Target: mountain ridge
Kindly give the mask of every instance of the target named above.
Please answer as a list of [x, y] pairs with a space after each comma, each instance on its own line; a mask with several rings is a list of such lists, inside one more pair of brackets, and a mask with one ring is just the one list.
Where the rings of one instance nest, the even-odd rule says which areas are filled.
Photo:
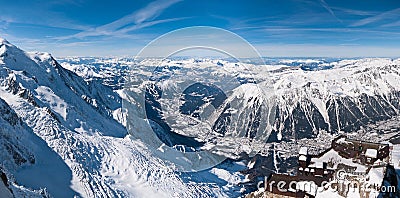
[[[15, 196], [25, 196], [14, 189], [24, 186], [35, 189], [45, 189], [51, 196], [60, 197], [70, 197], [74, 196], [95, 197], [149, 196], [168, 197], [172, 196], [211, 197], [217, 191], [210, 191], [207, 187], [185, 184], [173, 170], [166, 167], [163, 162], [153, 156], [140, 141], [132, 140], [122, 125], [112, 118], [112, 114], [120, 108], [120, 98], [113, 90], [97, 82], [87, 82], [75, 74], [61, 67], [49, 53], [27, 53], [3, 40], [1, 45], [0, 66], [0, 98], [12, 109], [28, 130], [22, 134], [11, 134], [14, 139], [25, 139], [25, 142], [14, 142], [16, 149], [11, 150], [19, 153], [19, 146], [34, 144], [34, 149], [29, 149], [36, 162], [25, 165], [16, 165], [14, 169], [7, 167], [2, 167], [8, 176], [16, 179], [11, 187]], [[41, 191], [20, 190], [27, 195], [42, 197]], [[5, 155], [2, 161], [12, 159], [12, 155]], [[27, 158], [31, 155], [27, 153], [22, 156]], [[160, 184], [160, 180], [166, 181]]]

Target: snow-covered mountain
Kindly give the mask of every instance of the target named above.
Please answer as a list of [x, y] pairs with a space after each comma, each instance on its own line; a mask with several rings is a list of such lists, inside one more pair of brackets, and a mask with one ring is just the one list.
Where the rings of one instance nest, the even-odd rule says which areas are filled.
[[[242, 84], [240, 89], [233, 90], [233, 97], [242, 98], [248, 97], [249, 101], [260, 101], [265, 100], [265, 95], [274, 95], [276, 110], [273, 120], [274, 126], [270, 141], [310, 138], [315, 138], [321, 130], [331, 133], [355, 131], [368, 124], [389, 119], [400, 114], [400, 59], [370, 58], [368, 59], [338, 60], [333, 62], [304, 60], [282, 60], [279, 65], [254, 65], [248, 64], [243, 67], [237, 66], [233, 63], [225, 62], [221, 60], [206, 60], [202, 61], [194, 60], [165, 61], [160, 63], [155, 60], [146, 60], [143, 64], [148, 66], [155, 65], [161, 65], [175, 68], [177, 74], [184, 73], [185, 69], [191, 70], [202, 65], [212, 65], [219, 68], [215, 69], [213, 75], [232, 75]], [[239, 120], [249, 123], [259, 123], [261, 118], [256, 116], [258, 106], [250, 107], [253, 103], [237, 105], [244, 106], [248, 105], [254, 113], [245, 112], [246, 118]], [[173, 83], [168, 79], [168, 75], [175, 75], [173, 70], [164, 73], [161, 78], [163, 83], [158, 86], [165, 90], [175, 87], [180, 83]], [[280, 65], [287, 62], [291, 64], [299, 63], [295, 61], [317, 63], [317, 67], [323, 69], [308, 71], [300, 66]], [[266, 93], [257, 95], [255, 91], [250, 88], [252, 83], [246, 83], [246, 81], [256, 81], [259, 89]], [[221, 111], [219, 119], [223, 120], [230, 113]], [[177, 110], [164, 110], [163, 114], [172, 114]], [[227, 98], [225, 104], [232, 104], [232, 100]], [[268, 118], [264, 116], [261, 123], [268, 122]], [[138, 67], [137, 71], [147, 69]], [[198, 72], [199, 77], [206, 74]], [[244, 95], [239, 90], [244, 90]], [[242, 122], [241, 127], [246, 127]], [[219, 124], [220, 128], [225, 126]], [[231, 111], [231, 107], [226, 110]]]
[[[202, 59], [190, 59], [168, 60], [148, 59], [140, 62], [127, 58], [61, 58], [61, 65], [48, 53], [27, 53], [0, 38], [0, 147], [4, 152], [0, 153], [1, 171], [7, 176], [6, 188], [16, 196], [93, 197], [236, 197], [253, 190], [258, 178], [273, 172], [289, 173], [294, 170], [298, 146], [309, 145], [311, 150], [318, 151], [338, 133], [346, 133], [350, 135], [360, 135], [380, 141], [388, 141], [397, 135], [399, 126], [396, 121], [400, 110], [400, 59], [315, 60], [311, 59], [292, 60], [287, 59], [277, 60], [272, 65], [259, 65], [222, 60]], [[229, 158], [217, 166], [197, 172], [180, 172], [172, 168], [152, 151], [146, 143], [136, 138], [135, 131], [126, 131], [126, 116], [121, 103], [126, 95], [121, 89], [129, 82], [122, 75], [129, 75], [128, 80], [137, 80], [137, 86], [143, 88], [144, 105], [147, 117], [157, 136], [167, 147], [186, 152], [209, 151]], [[191, 86], [182, 82], [190, 78]], [[180, 97], [168, 97], [168, 94], [178, 94]]]
[[274, 84], [276, 92], [278, 105], [275, 131], [278, 132], [278, 136], [284, 139], [296, 138], [297, 139], [315, 137], [321, 129], [333, 133], [340, 131], [349, 132], [355, 131], [368, 124], [387, 119], [399, 115], [400, 105], [400, 60], [382, 59], [362, 59], [358, 60], [343, 60], [329, 64], [333, 67], [327, 70], [311, 71], [304, 71], [298, 68], [284, 67], [279, 70], [274, 77]]
[[[167, 103], [162, 97], [162, 92], [180, 87], [181, 79], [173, 76], [185, 74], [188, 80], [193, 78], [185, 70], [195, 71], [196, 75], [204, 77], [214, 85], [218, 81], [225, 82], [221, 76], [228, 75], [234, 76], [239, 83], [237, 89], [233, 89], [229, 97], [222, 97], [224, 101], [222, 111], [215, 111], [218, 119], [213, 119], [216, 132], [223, 131], [232, 126], [230, 122], [236, 115], [241, 118], [232, 123], [243, 128], [238, 129], [233, 127], [234, 131], [242, 132], [243, 136], [231, 138], [217, 133], [210, 137], [208, 133], [196, 135], [197, 139], [207, 144], [201, 148], [217, 149], [218, 153], [234, 158], [243, 158], [243, 152], [252, 155], [252, 151], [263, 154], [252, 157], [252, 168], [243, 172], [250, 178], [255, 179], [260, 176], [267, 176], [272, 172], [290, 173], [296, 165], [296, 156], [299, 145], [308, 145], [317, 153], [325, 148], [326, 143], [339, 133], [346, 133], [353, 136], [361, 135], [375, 142], [388, 141], [397, 134], [400, 125], [385, 125], [390, 120], [399, 116], [399, 91], [400, 86], [399, 59], [394, 60], [381, 58], [373, 59], [341, 60], [330, 62], [319, 62], [318, 69], [312, 70], [305, 69], [301, 66], [269, 65], [256, 65], [246, 64], [243, 68], [239, 64], [226, 62], [222, 60], [169, 60], [165, 61], [153, 60], [146, 60], [142, 63], [146, 68], [137, 66], [135, 72], [156, 82], [149, 93], [153, 93], [149, 104], [156, 113], [155, 117], [151, 112], [149, 118], [175, 126], [189, 125], [183, 114], [189, 114], [193, 117], [203, 114], [202, 109], [190, 109], [187, 104], [197, 104], [193, 106], [208, 106], [197, 101], [208, 101], [210, 105], [221, 97], [216, 97], [218, 92], [203, 83], [189, 88], [190, 98], [184, 90], [181, 99]], [[273, 120], [273, 129], [269, 138], [268, 143], [255, 141], [265, 139], [250, 135], [251, 128], [245, 123], [257, 126], [257, 123], [269, 123], [268, 117], [260, 118], [258, 102], [265, 100], [265, 94], [274, 96], [276, 113]], [[209, 67], [213, 67], [210, 73], [216, 76], [216, 81], [209, 80], [207, 74], [194, 67]], [[186, 136], [193, 137], [193, 132], [198, 130], [178, 130], [175, 131]], [[236, 108], [230, 108], [232, 104], [232, 98], [236, 98]], [[264, 91], [264, 95], [258, 94], [257, 89]], [[172, 116], [177, 121], [168, 123]], [[160, 66], [164, 71], [159, 75]], [[165, 136], [167, 129], [160, 133]], [[258, 82], [255, 88], [253, 82]], [[180, 112], [182, 108], [187, 110]]]
[[[1, 39], [0, 44], [0, 99], [1, 109], [0, 146], [4, 152], [0, 155], [2, 163], [1, 168], [7, 177], [5, 183], [16, 197], [49, 195], [56, 197], [70, 197], [74, 196], [91, 197], [155, 197], [194, 197], [227, 196], [222, 188], [211, 187], [207, 184], [201, 184], [184, 182], [183, 178], [172, 169], [167, 167], [161, 160], [153, 156], [142, 142], [138, 140], [131, 139], [123, 125], [113, 118], [113, 113], [121, 111], [121, 97], [109, 87], [96, 80], [88, 81], [61, 66], [49, 53], [26, 53], [5, 40]], [[220, 174], [217, 167], [214, 174], [207, 172], [202, 174], [223, 175], [229, 177], [232, 173]], [[221, 186], [232, 183], [221, 179]]]
[[[399, 125], [387, 125], [383, 122], [399, 116], [399, 60], [377, 58], [373, 59], [341, 60], [330, 62], [319, 62], [318, 69], [312, 70], [305, 69], [301, 66], [269, 65], [259, 65], [245, 64], [242, 68], [239, 64], [218, 60], [197, 60], [193, 59], [179, 60], [146, 60], [135, 67], [135, 72], [144, 76], [146, 80], [140, 79], [147, 83], [146, 78], [153, 82], [151, 90], [147, 92], [148, 106], [152, 107], [147, 117], [165, 126], [160, 139], [165, 138], [170, 131], [168, 124], [175, 127], [177, 133], [192, 137], [207, 143], [202, 148], [211, 149], [229, 157], [243, 159], [241, 154], [245, 153], [251, 156], [255, 153], [263, 153], [252, 158], [252, 168], [243, 172], [250, 178], [255, 179], [260, 176], [267, 176], [272, 172], [290, 173], [296, 165], [296, 156], [299, 144], [310, 146], [317, 153], [325, 148], [326, 143], [339, 133], [346, 133], [354, 136], [361, 135], [375, 142], [388, 141], [398, 133]], [[168, 93], [181, 87], [180, 82], [190, 79], [195, 79], [186, 69], [206, 79], [209, 84], [216, 84], [220, 81], [225, 82], [222, 76], [234, 76], [238, 82], [237, 88], [232, 89], [229, 97], [224, 96], [217, 90], [206, 83], [195, 83], [184, 90], [178, 100], [172, 100], [168, 103], [169, 98], [163, 98], [164, 90]], [[223, 100], [220, 110], [214, 111], [215, 118], [209, 122], [216, 133], [210, 136], [208, 133], [192, 135], [197, 129], [181, 130], [180, 125], [189, 126], [194, 123], [183, 119], [189, 116], [199, 118], [210, 105], [217, 109], [219, 99]], [[259, 103], [265, 99], [265, 94], [270, 95], [274, 96], [276, 114], [270, 122], [264, 113], [259, 113], [260, 108]], [[273, 129], [267, 143], [258, 140], [266, 140], [250, 133], [253, 128], [248, 126], [273, 122]], [[224, 135], [225, 131], [233, 130], [245, 135], [232, 137]], [[202, 69], [212, 67], [208, 72], [217, 77], [211, 79]], [[167, 138], [170, 145], [181, 144], [171, 138]], [[203, 108], [191, 108], [191, 106], [206, 106]], [[240, 117], [231, 126], [231, 120]], [[258, 89], [263, 90], [264, 94], [258, 94]], [[179, 78], [183, 73], [185, 78]], [[233, 109], [231, 104], [237, 104]], [[170, 122], [172, 116], [175, 122]]]

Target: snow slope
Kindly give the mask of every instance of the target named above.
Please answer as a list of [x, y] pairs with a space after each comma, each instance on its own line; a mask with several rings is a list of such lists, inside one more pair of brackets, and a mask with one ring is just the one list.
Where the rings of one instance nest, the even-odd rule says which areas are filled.
[[360, 59], [358, 60], [345, 60], [329, 63], [332, 67], [331, 69], [315, 71], [305, 71], [299, 68], [293, 67], [284, 67], [276, 69], [272, 66], [269, 67], [274, 83], [278, 109], [275, 129], [279, 136], [288, 138], [308, 138], [315, 137], [320, 130], [332, 132], [338, 132], [340, 131], [349, 132], [357, 130], [362, 126], [382, 120], [385, 120], [399, 114], [400, 72], [399, 60], [385, 59]]
[[[121, 108], [120, 97], [110, 88], [95, 81], [89, 82], [60, 66], [48, 53], [26, 53], [4, 40], [1, 40], [0, 51], [0, 96], [5, 106], [9, 106], [16, 113], [12, 114], [15, 120], [27, 129], [14, 134], [11, 139], [16, 152], [22, 153], [22, 159], [33, 157], [35, 161], [25, 165], [12, 162], [1, 166], [8, 174], [15, 178], [16, 183], [33, 189], [46, 188], [53, 197], [71, 197], [75, 195], [85, 197], [207, 197], [217, 194], [225, 195], [219, 188], [211, 188], [206, 185], [188, 184], [184, 182], [175, 171], [166, 167], [163, 161], [153, 156], [142, 142], [133, 140], [127, 135], [124, 127], [112, 118], [112, 113]], [[14, 158], [8, 154], [1, 154], [1, 159], [5, 162]], [[10, 132], [7, 125], [0, 127]], [[1, 141], [8, 140], [2, 136]], [[5, 141], [1, 146], [7, 145]]]
[[[273, 120], [274, 126], [268, 141], [275, 142], [284, 141], [278, 146], [280, 150], [276, 152], [277, 163], [284, 163], [289, 160], [282, 156], [283, 151], [296, 153], [297, 147], [293, 147], [290, 142], [294, 140], [315, 146], [316, 151], [322, 147], [317, 144], [323, 144], [327, 141], [323, 137], [328, 133], [330, 137], [343, 132], [357, 136], [358, 131], [363, 134], [367, 134], [369, 130], [378, 131], [385, 130], [385, 123], [390, 119], [399, 115], [400, 107], [400, 65], [400, 59], [374, 58], [339, 60], [307, 59], [295, 60], [291, 59], [275, 60], [273, 65], [266, 65], [240, 64], [223, 60], [180, 58], [166, 60], [152, 59], [146, 59], [135, 65], [134, 60], [125, 59], [117, 61], [130, 65], [134, 65], [132, 79], [146, 83], [159, 79], [160, 83], [157, 89], [152, 89], [153, 93], [168, 93], [180, 86], [179, 82], [186, 80], [202, 82], [206, 79], [224, 89], [223, 80], [228, 76], [235, 76], [234, 80], [224, 84], [234, 85], [238, 83], [243, 84], [243, 89], [237, 89], [230, 95], [244, 98], [243, 103], [237, 103], [248, 108], [227, 108], [224, 115], [233, 115], [233, 113], [247, 112], [241, 122], [246, 123], [255, 123], [261, 117], [249, 115], [257, 115], [257, 106], [255, 101], [263, 101], [262, 95], [252, 91], [251, 82], [258, 82], [257, 87], [269, 95], [274, 95], [276, 104], [276, 116]], [[160, 100], [154, 109], [158, 110], [169, 125], [179, 129], [174, 132], [191, 137], [195, 137], [201, 141], [207, 142], [203, 148], [208, 149], [214, 149], [221, 145], [223, 153], [231, 157], [236, 157], [229, 154], [237, 152], [262, 149], [264, 154], [271, 155], [269, 151], [270, 146], [262, 144], [251, 144], [247, 139], [238, 137], [230, 139], [218, 133], [211, 135], [189, 127], [186, 131], [182, 129], [190, 123], [186, 117], [180, 117], [179, 110], [182, 100]], [[184, 78], [177, 80], [176, 76], [186, 74], [189, 70], [196, 71], [197, 78]], [[221, 116], [211, 120], [223, 120], [228, 117]], [[227, 122], [219, 126], [222, 130], [224, 126], [232, 126]], [[370, 127], [372, 125], [383, 125], [375, 130]], [[106, 60], [99, 58], [95, 62], [107, 62]], [[230, 147], [243, 147], [234, 151]], [[383, 139], [391, 134], [387, 134], [378, 139]], [[200, 114], [203, 109], [199, 109], [195, 113]], [[309, 67], [314, 69], [304, 69], [305, 65]], [[79, 62], [77, 57], [73, 62]], [[110, 58], [108, 62], [116, 61]], [[239, 127], [246, 128], [246, 124]], [[211, 140], [224, 140], [213, 142]], [[210, 101], [209, 97], [204, 101]], [[205, 105], [204, 110], [209, 106]], [[321, 142], [312, 142], [316, 140]]]

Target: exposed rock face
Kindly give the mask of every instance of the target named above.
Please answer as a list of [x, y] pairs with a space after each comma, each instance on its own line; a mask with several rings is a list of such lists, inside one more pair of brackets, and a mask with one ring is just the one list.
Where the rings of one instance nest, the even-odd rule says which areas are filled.
[[324, 130], [333, 133], [340, 131], [349, 132], [356, 131], [361, 127], [371, 123], [388, 119], [399, 114], [400, 107], [399, 104], [399, 100], [400, 92], [391, 92], [386, 95], [380, 95], [370, 96], [364, 93], [357, 97], [350, 97], [346, 96], [342, 97], [332, 97], [327, 101], [325, 105], [328, 121], [325, 120], [322, 114], [319, 110], [310, 100], [306, 98], [299, 102], [291, 112], [288, 112], [279, 105], [277, 110], [276, 131], [282, 132], [283, 140], [288, 140], [294, 138], [298, 139], [305, 138], [312, 138], [316, 136], [320, 130]]
[[27, 130], [22, 121], [3, 99], [0, 99], [0, 121], [1, 125], [0, 132], [0, 147], [3, 152], [1, 154], [2, 164], [2, 168], [13, 170], [22, 165], [26, 163], [31, 164], [35, 163], [35, 157], [21, 141], [19, 136], [23, 136], [23, 135]]
[[[388, 119], [399, 114], [400, 110], [400, 67], [399, 63], [384, 59], [380, 62], [375, 60], [364, 59], [351, 62], [345, 65], [346, 61], [338, 62], [335, 67], [327, 70], [304, 72], [292, 69], [278, 73], [279, 77], [276, 81], [277, 105], [277, 116], [275, 124], [275, 132], [281, 136], [283, 141], [295, 138], [312, 138], [318, 135], [318, 131], [323, 130], [331, 133], [335, 133], [339, 131], [350, 132], [357, 130], [361, 127], [371, 123]], [[291, 81], [297, 81], [296, 84]]]
[[[399, 186], [399, 178], [394, 167], [390, 165], [387, 165], [386, 168], [385, 176], [384, 176], [382, 184], [382, 189], [380, 195], [383, 197], [387, 198], [394, 197], [400, 197]], [[385, 190], [383, 190], [384, 187]]]

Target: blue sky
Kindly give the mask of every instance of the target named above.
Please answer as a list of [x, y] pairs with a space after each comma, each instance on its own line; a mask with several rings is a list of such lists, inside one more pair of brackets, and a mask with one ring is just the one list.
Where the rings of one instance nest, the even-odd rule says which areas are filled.
[[133, 56], [150, 41], [170, 31], [180, 28], [195, 26], [210, 26], [222, 28], [234, 32], [253, 44], [263, 56], [320, 56], [343, 57], [377, 56], [400, 57], [400, 1], [394, 0], [348, 0], [344, 1], [334, 0], [256, 0], [252, 1], [204, 0], [200, 1], [160, 0], [153, 1], [135, 0], [128, 1], [72, 0], [46, 1], [48, 0], [26, 1], [17, 0], [11, 1], [0, 0], [0, 35], [21, 48], [30, 51], [47, 51], [56, 56]]

